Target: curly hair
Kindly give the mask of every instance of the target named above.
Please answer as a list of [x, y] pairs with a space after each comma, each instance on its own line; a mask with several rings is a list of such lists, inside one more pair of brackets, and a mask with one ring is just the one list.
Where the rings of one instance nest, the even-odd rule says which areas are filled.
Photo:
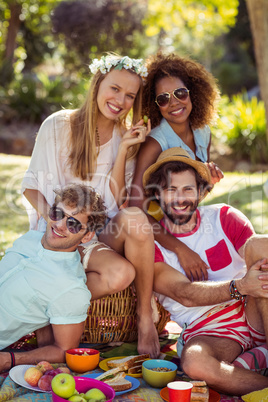
[[190, 115], [190, 122], [193, 129], [196, 129], [212, 123], [217, 116], [217, 112], [218, 102], [220, 98], [220, 92], [215, 77], [209, 72], [199, 63], [188, 58], [180, 57], [174, 54], [165, 55], [160, 52], [148, 58], [146, 65], [148, 70], [148, 74], [143, 91], [142, 111], [142, 115], [147, 115], [151, 120], [152, 128], [158, 126], [162, 118], [160, 110], [155, 101], [156, 95], [155, 88], [158, 81], [165, 77], [176, 77], [181, 79], [190, 92], [190, 97], [192, 104], [192, 111]]
[[99, 231], [103, 228], [106, 222], [107, 217], [106, 212], [106, 207], [104, 206], [104, 202], [101, 197], [92, 187], [80, 184], [70, 184], [60, 189], [55, 189], [56, 196], [54, 206], [56, 206], [60, 202], [64, 202], [67, 206], [77, 208], [79, 212], [87, 214], [88, 218], [87, 225], [88, 231], [92, 232]]

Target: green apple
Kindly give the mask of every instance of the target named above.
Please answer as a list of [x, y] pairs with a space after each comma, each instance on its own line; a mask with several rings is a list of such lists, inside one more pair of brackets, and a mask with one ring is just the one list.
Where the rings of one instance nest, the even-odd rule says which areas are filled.
[[51, 385], [53, 392], [57, 395], [63, 398], [67, 399], [74, 395], [75, 391], [75, 381], [72, 375], [71, 375], [67, 373], [60, 373], [55, 376], [52, 380]]
[[71, 396], [68, 400], [68, 401], [75, 402], [87, 402], [87, 400], [81, 396], [79, 395], [75, 395]]
[[105, 401], [106, 397], [105, 394], [100, 390], [96, 388], [92, 388], [85, 394], [85, 398], [88, 400], [93, 399], [97, 401], [103, 400], [104, 399]]

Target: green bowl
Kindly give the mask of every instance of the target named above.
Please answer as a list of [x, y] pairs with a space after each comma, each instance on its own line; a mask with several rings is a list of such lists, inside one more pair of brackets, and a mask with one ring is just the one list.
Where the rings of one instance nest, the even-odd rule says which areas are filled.
[[[157, 388], [161, 388], [166, 387], [168, 383], [174, 381], [177, 373], [177, 365], [171, 362], [166, 360], [155, 359], [151, 359], [145, 361], [142, 365], [142, 372], [143, 378], [147, 383], [153, 387]], [[155, 368], [167, 368], [172, 370], [170, 371], [154, 371]]]

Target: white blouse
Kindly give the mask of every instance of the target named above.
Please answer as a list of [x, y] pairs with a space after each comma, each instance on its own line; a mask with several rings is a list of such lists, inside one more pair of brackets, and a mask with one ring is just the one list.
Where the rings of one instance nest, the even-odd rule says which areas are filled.
[[[39, 190], [45, 197], [49, 205], [53, 204], [55, 196], [54, 189], [65, 186], [70, 183], [82, 183], [93, 187], [102, 197], [107, 208], [108, 217], [112, 218], [119, 210], [109, 186], [111, 170], [113, 168], [121, 139], [119, 128], [115, 125], [111, 139], [105, 144], [100, 147], [100, 151], [97, 160], [97, 167], [92, 180], [84, 180], [73, 175], [68, 162], [71, 127], [70, 122], [70, 117], [73, 110], [62, 110], [51, 115], [44, 121], [39, 130], [29, 166], [22, 181], [22, 193], [27, 189], [32, 189]], [[46, 226], [46, 222], [41, 216], [40, 220], [36, 211], [23, 196], [30, 223], [30, 229], [45, 231]], [[130, 187], [134, 172], [136, 160], [132, 159], [126, 162], [126, 171], [125, 178], [127, 187]]]

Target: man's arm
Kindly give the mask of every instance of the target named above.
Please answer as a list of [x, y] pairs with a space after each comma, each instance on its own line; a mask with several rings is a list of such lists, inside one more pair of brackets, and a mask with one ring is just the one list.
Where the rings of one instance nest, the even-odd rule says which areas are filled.
[[[40, 361], [44, 360], [48, 361], [52, 363], [58, 363], [65, 362], [65, 351], [69, 349], [78, 347], [84, 328], [84, 322], [78, 324], [58, 325], [52, 325], [52, 329], [53, 333], [54, 343], [49, 345], [43, 346], [30, 351], [24, 352], [16, 352], [13, 350], [15, 358], [15, 365], [27, 364], [31, 364], [35, 365]], [[0, 372], [9, 370], [11, 367], [11, 358], [9, 352], [0, 352]]]
[[[187, 277], [164, 262], [157, 262], [155, 265], [154, 291], [171, 298], [187, 307], [202, 306], [211, 305], [225, 302], [231, 299], [229, 289], [230, 281], [222, 281], [218, 282], [214, 281], [194, 282], [190, 282]], [[236, 285], [240, 293], [244, 295], [250, 295], [254, 297], [261, 297], [268, 298], [268, 273], [260, 272], [260, 268], [268, 268], [268, 261], [266, 260], [259, 261], [251, 267], [243, 278], [236, 280]]]

